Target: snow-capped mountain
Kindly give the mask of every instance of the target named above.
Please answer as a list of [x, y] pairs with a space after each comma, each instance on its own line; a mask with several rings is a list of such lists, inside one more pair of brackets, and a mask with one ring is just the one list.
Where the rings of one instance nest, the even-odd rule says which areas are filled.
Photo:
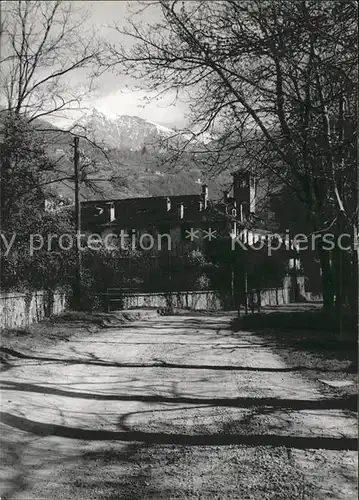
[[156, 145], [162, 139], [175, 135], [174, 131], [165, 127], [136, 116], [120, 115], [114, 118], [108, 116], [94, 107], [91, 112], [82, 116], [77, 122], [76, 126], [83, 131], [93, 140], [97, 143], [106, 145], [109, 147], [124, 150], [130, 150], [135, 151], [140, 150], [145, 146]]

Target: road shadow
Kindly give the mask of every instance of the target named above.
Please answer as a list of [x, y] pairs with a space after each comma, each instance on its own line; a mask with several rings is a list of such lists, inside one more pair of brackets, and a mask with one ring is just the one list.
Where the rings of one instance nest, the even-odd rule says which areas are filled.
[[344, 437], [337, 438], [329, 437], [313, 437], [287, 436], [272, 434], [255, 434], [247, 435], [235, 433], [231, 434], [227, 433], [198, 434], [155, 432], [133, 431], [125, 431], [95, 430], [56, 425], [39, 422], [5, 412], [0, 412], [0, 418], [1, 422], [17, 429], [41, 436], [54, 436], [79, 440], [94, 441], [112, 441], [139, 442], [149, 444], [173, 444], [185, 446], [222, 446], [235, 445], [258, 446], [282, 446], [290, 448], [305, 449], [350, 450], [357, 450], [357, 439]]
[[[89, 354], [92, 359], [58, 357], [48, 356], [39, 356], [32, 354], [26, 354], [10, 348], [4, 347], [0, 347], [0, 353], [8, 354], [8, 358], [3, 358], [3, 366], [0, 371], [7, 371], [13, 366], [9, 360], [9, 356], [20, 359], [74, 365], [84, 365], [101, 366], [121, 368], [156, 368], [179, 369], [205, 370], [222, 371], [246, 371], [261, 372], [276, 373], [299, 372], [310, 368], [303, 366], [281, 367], [260, 367], [246, 366], [203, 364], [191, 364], [168, 362], [161, 360], [147, 363], [125, 362], [111, 362], [104, 360], [93, 354]], [[311, 369], [324, 372], [331, 371], [343, 371], [351, 374], [355, 368], [351, 367], [338, 370], [329, 370], [321, 367]], [[226, 349], [248, 349], [248, 346], [229, 345]], [[217, 349], [222, 349], [225, 347], [221, 346]], [[215, 349], [214, 345], [212, 348]]]
[[353, 396], [346, 398], [332, 397], [334, 398], [312, 399], [291, 399], [271, 397], [254, 397], [212, 398], [175, 395], [168, 396], [157, 394], [142, 394], [138, 393], [124, 394], [107, 394], [75, 391], [71, 391], [60, 389], [55, 386], [42, 386], [34, 384], [9, 381], [4, 380], [1, 389], [6, 390], [55, 395], [71, 398], [99, 401], [134, 401], [148, 403], [192, 404], [195, 405], [210, 405], [224, 407], [247, 408], [264, 406], [273, 408], [299, 410], [317, 410], [338, 409], [355, 411], [357, 407], [357, 397]]
[[[192, 490], [190, 481], [180, 488], [168, 480], [168, 470], [175, 477], [184, 455], [188, 454], [188, 463], [194, 464], [191, 453], [208, 448], [214, 457], [212, 465], [214, 469], [228, 459], [228, 450], [236, 449], [238, 455], [245, 456], [246, 450], [253, 449], [255, 459], [249, 464], [253, 468], [250, 473], [253, 491], [261, 491], [260, 480], [267, 467], [266, 462], [261, 462], [259, 451], [276, 449], [286, 460], [292, 448], [304, 450], [357, 450], [357, 439], [340, 436], [336, 437], [316, 436], [305, 437], [289, 435], [282, 435], [274, 430], [272, 434], [265, 429], [251, 428], [250, 422], [226, 422], [215, 432], [175, 432], [169, 432], [169, 428], [160, 428], [158, 432], [144, 430], [134, 430], [124, 424], [125, 416], [119, 417], [117, 430], [91, 429], [40, 422], [8, 412], [2, 412], [1, 422], [14, 430], [29, 433], [34, 437], [57, 437], [74, 441], [78, 440], [90, 445], [101, 443], [102, 449], [83, 453], [71, 466], [63, 477], [63, 483], [71, 486], [64, 492], [48, 498], [95, 498], [100, 500], [192, 498], [210, 498], [216, 493], [201, 485], [197, 491]], [[124, 401], [167, 404], [186, 404], [193, 408], [199, 405], [234, 408], [249, 408], [256, 412], [276, 410], [286, 412], [301, 410], [355, 410], [357, 406], [356, 398], [295, 399], [238, 397], [234, 398], [204, 397], [195, 397], [176, 394], [165, 396], [158, 394], [158, 386], [154, 387], [154, 394], [125, 394], [110, 394], [65, 390], [55, 385], [41, 385], [33, 383], [4, 380], [2, 389], [7, 390], [98, 401]], [[148, 368], [225, 371], [244, 371], [281, 373], [308, 370], [305, 366], [265, 368], [169, 363], [160, 360], [153, 363], [119, 363], [109, 362], [93, 355], [89, 358], [76, 359], [38, 356], [7, 349], [7, 355], [23, 359], [44, 362], [101, 366], [112, 366], [119, 369], [132, 367], [144, 369], [144, 379]], [[161, 329], [173, 328], [173, 334], [188, 335], [210, 329], [212, 333], [207, 338], [232, 337], [238, 342], [229, 348], [258, 349], [276, 346], [274, 341], [259, 341], [255, 346], [242, 345], [246, 334], [231, 332], [228, 322], [222, 325], [215, 316], [209, 321], [187, 317], [185, 323], [180, 319], [174, 323], [161, 320]], [[283, 484], [270, 498], [281, 500], [306, 498], [301, 490], [294, 494], [290, 484], [298, 483], [298, 477], [278, 471]], [[13, 496], [26, 488], [26, 475], [31, 474], [31, 468], [20, 472], [14, 479]], [[238, 475], [237, 481], [238, 487], [228, 498], [251, 498], [251, 492]], [[161, 331], [155, 324], [148, 322], [145, 327], [152, 333], [162, 335]], [[13, 453], [16, 460], [21, 460], [22, 447], [16, 450], [9, 448], [8, 453]], [[233, 474], [240, 473], [238, 463], [234, 461]], [[101, 467], [108, 472], [101, 475], [94, 472]], [[266, 484], [273, 488], [269, 474], [266, 478]], [[183, 333], [183, 328], [193, 328], [192, 333]], [[134, 332], [135, 337], [143, 334], [139, 328]], [[258, 480], [252, 470], [258, 470]], [[264, 499], [269, 491], [263, 491]], [[241, 466], [248, 466], [244, 461]]]

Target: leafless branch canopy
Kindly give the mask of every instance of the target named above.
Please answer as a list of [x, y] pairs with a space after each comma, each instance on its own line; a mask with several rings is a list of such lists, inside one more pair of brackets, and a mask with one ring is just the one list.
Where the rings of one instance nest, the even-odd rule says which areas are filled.
[[[38, 1], [20, 0], [1, 2], [1, 35], [0, 82], [1, 95], [8, 110], [26, 115], [28, 121], [79, 106], [82, 98], [88, 93], [99, 70], [103, 49], [96, 37], [85, 29], [86, 13], [79, 11], [75, 2], [55, 1]], [[79, 71], [82, 77], [86, 75], [86, 84], [80, 89], [78, 78]]]
[[[245, 163], [248, 168], [259, 170], [290, 187], [306, 205], [315, 226], [331, 213], [333, 218], [340, 212], [349, 219], [356, 209], [356, 196], [352, 189], [356, 176], [357, 2], [346, 1], [299, 0], [292, 2], [281, 0], [228, 0], [208, 2], [189, 2], [161, 0], [157, 2], [141, 2], [139, 10], [131, 15], [126, 28], [115, 27], [122, 36], [130, 37], [131, 43], [111, 47], [113, 66], [143, 82], [146, 88], [157, 92], [176, 91], [179, 99], [186, 99], [190, 102], [191, 128], [198, 131], [191, 140], [182, 142], [182, 147], [172, 151], [174, 159], [192, 149], [193, 156], [211, 172]], [[138, 13], [144, 18], [146, 9], [154, 9], [163, 17], [150, 25], [139, 20]], [[199, 151], [193, 145], [197, 135], [209, 132], [211, 139]]]

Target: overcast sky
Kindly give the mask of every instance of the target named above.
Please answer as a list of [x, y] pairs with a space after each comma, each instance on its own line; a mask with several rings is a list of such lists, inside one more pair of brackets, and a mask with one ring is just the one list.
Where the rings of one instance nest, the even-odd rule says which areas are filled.
[[[136, 115], [169, 127], [175, 126], [183, 127], [185, 123], [186, 104], [181, 103], [173, 105], [174, 94], [148, 103], [148, 99], [154, 96], [146, 91], [132, 91], [124, 87], [132, 84], [124, 77], [107, 71], [99, 80], [91, 98], [84, 102], [84, 106], [89, 109], [95, 107], [111, 116], [121, 114]], [[115, 23], [124, 24], [130, 8], [136, 8], [136, 2], [116, 1], [83, 1], [76, 4], [91, 14], [88, 23], [90, 28], [94, 26], [97, 34], [114, 44], [119, 40], [120, 34], [108, 26]], [[146, 10], [146, 21], [156, 21], [156, 11]], [[76, 74], [76, 78], [80, 80], [82, 75]], [[57, 119], [58, 124], [64, 120]]]

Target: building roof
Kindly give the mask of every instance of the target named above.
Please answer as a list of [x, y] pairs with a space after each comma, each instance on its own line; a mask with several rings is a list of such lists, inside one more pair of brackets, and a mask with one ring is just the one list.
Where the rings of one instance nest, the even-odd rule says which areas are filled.
[[[173, 226], [183, 223], [220, 222], [230, 221], [234, 219], [231, 215], [226, 213], [224, 206], [218, 207], [214, 203], [209, 200], [205, 209], [203, 195], [198, 194], [196, 195], [184, 195], [138, 198], [104, 200], [81, 202], [83, 225], [92, 227], [143, 228], [154, 226], [165, 225]], [[111, 207], [114, 207], [114, 219], [111, 220], [110, 213]], [[181, 216], [181, 205], [183, 206], [182, 211], [183, 218]]]

